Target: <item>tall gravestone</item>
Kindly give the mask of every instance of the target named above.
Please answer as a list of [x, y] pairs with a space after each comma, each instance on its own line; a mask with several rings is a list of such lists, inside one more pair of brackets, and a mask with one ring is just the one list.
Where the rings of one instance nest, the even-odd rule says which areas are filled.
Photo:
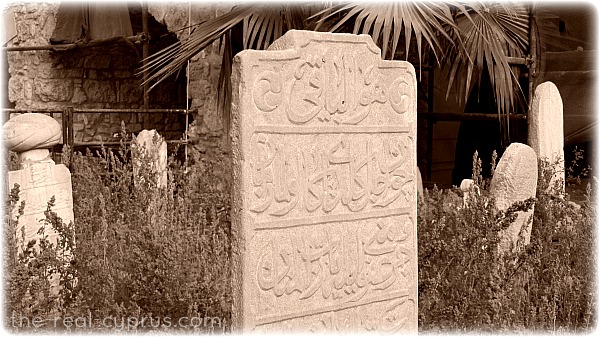
[[[74, 221], [71, 176], [69, 169], [63, 164], [56, 165], [50, 157], [49, 148], [57, 144], [61, 136], [61, 128], [57, 121], [51, 117], [42, 114], [33, 113], [19, 115], [6, 122], [3, 127], [3, 138], [5, 146], [9, 149], [18, 153], [20, 170], [8, 172], [8, 190], [14, 189], [15, 184], [19, 184], [19, 201], [25, 201], [24, 213], [18, 218], [17, 243], [20, 248], [22, 244], [35, 239], [39, 242], [40, 236], [37, 231], [44, 225], [45, 214], [50, 198], [55, 197], [55, 204], [51, 209], [67, 224]], [[53, 230], [51, 225], [47, 224], [44, 228], [44, 234], [48, 236], [48, 241], [58, 248], [58, 234]], [[51, 282], [54, 292], [58, 290], [58, 277], [53, 277]], [[12, 215], [15, 219], [18, 209], [18, 205]], [[24, 241], [21, 235], [24, 230]]]
[[561, 97], [557, 87], [551, 82], [544, 82], [537, 86], [528, 118], [528, 143], [533, 149], [540, 160], [545, 160], [551, 165], [550, 167], [554, 172], [550, 182], [550, 186], [554, 186], [554, 182], [562, 179], [563, 181], [560, 185], [560, 190], [564, 192], [564, 145], [563, 106]]
[[337, 34], [290, 30], [265, 51], [246, 50], [236, 55], [233, 68], [232, 137], [234, 168], [234, 183], [232, 224], [233, 238], [233, 328], [239, 332], [302, 332], [315, 331], [338, 332], [417, 332], [416, 146], [416, 79], [414, 69], [408, 62], [382, 60], [379, 49], [368, 35]]
[[[532, 148], [524, 144], [518, 143], [511, 143], [500, 159], [490, 183], [490, 194], [495, 199], [497, 208], [505, 211], [516, 202], [520, 202], [536, 196], [537, 181], [538, 175], [538, 164], [536, 155]], [[521, 232], [523, 233], [525, 245], [529, 244], [530, 240], [534, 210], [533, 206], [529, 211], [525, 212], [522, 211], [517, 214], [517, 219], [506, 229], [500, 233], [499, 251], [502, 252], [514, 251]]]

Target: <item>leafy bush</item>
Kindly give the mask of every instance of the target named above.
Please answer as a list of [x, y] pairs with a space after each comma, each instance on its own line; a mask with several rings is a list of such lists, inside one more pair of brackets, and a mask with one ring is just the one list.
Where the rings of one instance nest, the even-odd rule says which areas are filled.
[[[171, 157], [169, 161], [167, 188], [158, 187], [147, 162], [142, 164], [135, 183], [132, 169], [131, 150], [124, 142], [117, 151], [102, 148], [97, 153], [77, 154], [72, 157], [63, 155], [63, 161], [71, 165], [75, 221], [74, 227], [76, 242], [72, 250], [74, 256], [65, 277], [65, 285], [59, 295], [38, 294], [39, 290], [48, 289], [48, 279], [41, 276], [33, 279], [42, 284], [32, 283], [32, 276], [50, 270], [61, 264], [43, 256], [46, 251], [48, 255], [57, 250], [52, 247], [14, 261], [7, 255], [10, 293], [7, 314], [16, 313], [31, 320], [35, 317], [41, 317], [46, 321], [52, 321], [57, 317], [86, 317], [87, 325], [62, 324], [59, 328], [68, 330], [89, 329], [96, 331], [141, 331], [146, 329], [212, 332], [229, 330], [231, 301], [230, 296], [230, 262], [228, 173], [224, 157], [210, 163], [191, 153], [190, 165], [184, 166]], [[13, 191], [10, 201], [13, 207], [18, 203], [18, 191]], [[51, 218], [49, 222], [60, 227], [62, 220]], [[44, 313], [30, 308], [45, 308]], [[32, 327], [22, 327], [29, 332]], [[19, 326], [7, 326], [19, 330]], [[20, 297], [24, 303], [17, 303]]]
[[[130, 148], [123, 144], [117, 152], [103, 148], [95, 154], [68, 156], [67, 150], [61, 159], [72, 168], [75, 224], [66, 225], [52, 212], [53, 200], [49, 201], [41, 231], [50, 226], [61, 234], [60, 248], [44, 239], [18, 247], [19, 217], [11, 219], [11, 209], [23, 215], [23, 202], [19, 202], [17, 185], [6, 200], [5, 221], [6, 314], [4, 323], [9, 329], [32, 331], [30, 326], [14, 326], [15, 316], [32, 322], [37, 316], [45, 322], [58, 322], [57, 330], [138, 331], [142, 330], [220, 332], [229, 331], [231, 303], [230, 275], [229, 168], [224, 157], [209, 162], [192, 153], [189, 165], [184, 166], [170, 158], [167, 188], [158, 188], [147, 163], [141, 166], [140, 179], [134, 182]], [[487, 190], [489, 182], [481, 178], [481, 161], [474, 156], [473, 179], [481, 194], [470, 193], [465, 207], [462, 190], [427, 190], [418, 207], [419, 331], [520, 332], [590, 332], [596, 325], [594, 225], [597, 213], [589, 184], [585, 201], [577, 206], [558, 186], [549, 186], [553, 166], [541, 162], [537, 198], [517, 203], [504, 212], [498, 211]], [[515, 252], [498, 254], [498, 233], [509, 226], [519, 211], [529, 210], [533, 205], [535, 209], [530, 245], [525, 245], [521, 234]], [[51, 291], [49, 275], [58, 275], [62, 286], [59, 294]], [[81, 326], [64, 320], [69, 318], [86, 318]], [[73, 259], [67, 259], [59, 253], [64, 249], [73, 252]], [[188, 318], [186, 326], [175, 326], [180, 318]], [[194, 325], [192, 319], [218, 317], [219, 321], [196, 320]], [[39, 330], [48, 330], [48, 323]]]
[[[45, 217], [38, 231], [41, 239], [25, 242], [25, 234], [24, 227], [19, 225], [19, 219], [24, 213], [25, 201], [19, 202], [19, 187], [17, 183], [10, 193], [5, 209], [5, 224], [4, 237], [5, 249], [4, 254], [5, 269], [8, 273], [5, 279], [7, 314], [5, 321], [6, 327], [14, 327], [23, 316], [31, 323], [34, 317], [46, 317], [56, 314], [63, 302], [62, 298], [69, 297], [74, 285], [75, 271], [66, 253], [74, 248], [74, 235], [73, 224], [65, 225], [55, 212], [50, 211], [55, 201], [54, 197], [48, 202]], [[58, 233], [60, 238], [56, 244], [51, 242], [48, 238], [47, 231], [49, 227]], [[11, 211], [19, 204], [15, 219], [11, 219]]]
[[[594, 291], [595, 287], [594, 270], [596, 259], [594, 247], [596, 211], [591, 188], [588, 184], [587, 199], [580, 205], [575, 204], [557, 187], [548, 186], [554, 166], [541, 162], [540, 167], [541, 174], [537, 199], [515, 204], [505, 212], [498, 212], [485, 187], [486, 183], [478, 179], [481, 195], [470, 198], [469, 207], [463, 207], [462, 193], [459, 189], [425, 191], [424, 200], [418, 203], [419, 297], [419, 329], [424, 332], [443, 331], [498, 332], [591, 332], [596, 323]], [[514, 221], [514, 211], [528, 209], [533, 203], [535, 207], [530, 245], [524, 246], [521, 233], [516, 252], [499, 254], [497, 250], [498, 232]], [[474, 161], [474, 177], [480, 177], [480, 162]]]

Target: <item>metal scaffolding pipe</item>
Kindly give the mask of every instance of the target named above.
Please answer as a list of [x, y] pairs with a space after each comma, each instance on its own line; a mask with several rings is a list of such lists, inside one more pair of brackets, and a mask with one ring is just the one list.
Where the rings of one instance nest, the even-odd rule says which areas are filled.
[[531, 4], [529, 11], [529, 56], [533, 62], [529, 65], [528, 84], [528, 105], [531, 109], [533, 99], [534, 91], [534, 87], [535, 77], [537, 77], [537, 43], [538, 45], [537, 37], [537, 33], [535, 20], [533, 12], [533, 4]]
[[518, 57], [508, 57], [506, 58], [508, 63], [514, 65], [528, 65], [529, 61], [528, 58]]
[[[131, 141], [105, 141], [107, 142], [100, 141], [78, 142], [80, 141], [73, 143], [73, 147], [90, 146], [88, 147], [103, 146], [118, 146], [122, 143], [127, 144], [131, 144]], [[164, 141], [168, 144], [181, 144], [186, 145], [188, 141], [182, 140], [166, 140]]]
[[[183, 109], [84, 109], [86, 108], [80, 109], [74, 108], [72, 111], [75, 113], [134, 113], [159, 114], [183, 114], [196, 113], [199, 111], [196, 109], [189, 109], [191, 110]], [[17, 109], [7, 108], [1, 110], [5, 113], [64, 113], [64, 109]]]
[[113, 43], [123, 42], [124, 40], [135, 43], [142, 42], [148, 39], [144, 34], [136, 34], [138, 35], [127, 37], [114, 37], [103, 39], [97, 39], [86, 43], [82, 42], [73, 43], [69, 44], [63, 44], [35, 46], [26, 46], [4, 47], [1, 50], [9, 52], [18, 51], [34, 51], [41, 50], [64, 51], [68, 50], [100, 46]]

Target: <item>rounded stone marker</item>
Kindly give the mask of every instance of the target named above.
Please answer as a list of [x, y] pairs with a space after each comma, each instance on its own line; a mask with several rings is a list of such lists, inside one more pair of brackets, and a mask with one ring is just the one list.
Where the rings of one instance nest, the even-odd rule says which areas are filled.
[[[524, 144], [512, 142], [501, 157], [490, 183], [490, 194], [496, 199], [496, 205], [499, 210], [506, 210], [513, 204], [536, 196], [536, 192], [538, 175], [538, 163], [535, 151], [530, 147]], [[524, 229], [524, 245], [530, 244], [532, 218], [534, 210], [533, 208], [526, 212], [521, 211], [517, 213], [517, 219], [506, 229], [499, 233], [500, 237], [499, 249], [502, 253], [514, 249], [519, 237], [521, 230]]]
[[59, 143], [61, 136], [61, 125], [53, 118], [44, 114], [34, 113], [25, 113], [12, 118], [3, 125], [3, 135], [4, 145], [10, 150], [17, 152], [23, 152], [35, 149], [49, 148]]

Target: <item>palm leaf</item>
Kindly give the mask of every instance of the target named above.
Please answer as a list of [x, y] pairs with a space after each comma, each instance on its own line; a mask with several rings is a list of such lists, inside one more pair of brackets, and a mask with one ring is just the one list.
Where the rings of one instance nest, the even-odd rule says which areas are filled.
[[[464, 46], [464, 50], [450, 48], [447, 54], [446, 63], [450, 68], [449, 73], [449, 85], [447, 93], [447, 98], [452, 85], [456, 80], [459, 91], [459, 100], [464, 97], [465, 101], [473, 87], [473, 77], [477, 75], [476, 85], [480, 86], [481, 76], [485, 66], [489, 73], [499, 115], [505, 115], [514, 110], [516, 100], [524, 97], [516, 77], [508, 63], [507, 56], [523, 57], [528, 52], [528, 10], [522, 5], [514, 4], [510, 7], [504, 4], [488, 3], [468, 3], [460, 12], [456, 19]], [[459, 77], [461, 70], [464, 75]]]
[[190, 59], [200, 51], [210, 45], [222, 36], [237, 24], [253, 13], [254, 9], [249, 6], [239, 6], [233, 8], [230, 12], [211, 20], [205, 22], [197, 27], [194, 32], [179, 42], [172, 45], [152, 55], [147, 58], [147, 64], [141, 67], [137, 74], [147, 71], [150, 74], [144, 84], [149, 82], [156, 81], [150, 88], [150, 90], [160, 82], [181, 69], [186, 63]]
[[137, 73], [138, 75], [146, 71], [150, 74], [144, 83], [157, 81], [151, 88], [180, 69], [196, 54], [217, 40], [221, 40], [221, 48], [227, 38], [226, 33], [238, 24], [243, 23], [243, 34], [244, 48], [266, 49], [270, 43], [282, 35], [285, 29], [299, 29], [304, 19], [298, 17], [302, 12], [299, 8], [286, 5], [258, 4], [244, 4], [233, 8], [230, 12], [205, 22], [197, 26], [191, 34], [180, 41], [154, 54], [147, 58], [147, 64], [140, 68]]
[[[403, 31], [406, 48], [406, 59], [408, 56], [413, 32], [420, 62], [423, 52], [421, 40], [425, 39], [437, 58], [438, 52], [443, 51], [443, 43], [439, 40], [440, 36], [445, 38], [445, 42], [454, 43], [444, 28], [445, 25], [456, 29], [449, 6], [445, 3], [430, 1], [412, 1], [410, 2], [369, 3], [358, 3], [340, 4], [329, 7], [312, 16], [307, 20], [316, 22], [314, 30], [319, 30], [326, 26], [329, 32], [339, 32], [347, 29], [347, 24], [354, 20], [353, 33], [371, 34], [376, 44], [380, 45], [383, 58], [393, 59]], [[391, 40], [391, 49], [389, 45]]]
[[208, 46], [219, 40], [219, 48], [223, 56], [218, 82], [217, 110], [221, 113], [226, 136], [229, 122], [231, 89], [230, 81], [232, 60], [236, 53], [246, 48], [265, 49], [276, 39], [283, 35], [284, 31], [303, 28], [305, 15], [301, 7], [285, 5], [261, 4], [243, 4], [232, 8], [230, 12], [199, 24], [191, 34], [180, 41], [154, 54], [147, 58], [147, 64], [140, 68], [136, 74], [140, 75], [146, 71], [150, 74], [143, 83], [155, 82], [150, 88], [150, 90], [163, 80], [182, 69], [189, 59]]
[[[516, 102], [523, 96], [515, 75], [507, 61], [508, 56], [523, 57], [528, 50], [529, 12], [524, 5], [515, 4], [510, 5], [480, 2], [475, 3], [423, 1], [375, 3], [350, 3], [332, 4], [314, 14], [306, 21], [305, 7], [267, 4], [247, 4], [236, 6], [228, 13], [200, 24], [189, 37], [147, 58], [148, 62], [137, 74], [147, 71], [151, 74], [144, 83], [156, 81], [152, 87], [182, 68], [191, 57], [217, 40], [221, 42], [219, 47], [223, 52], [223, 61], [219, 78], [218, 109], [224, 112], [224, 126], [229, 113], [230, 80], [232, 57], [244, 48], [265, 49], [276, 39], [290, 29], [307, 29], [370, 34], [382, 50], [382, 57], [394, 59], [399, 44], [404, 43], [406, 59], [412, 46], [416, 45], [420, 64], [422, 55], [430, 49], [440, 64], [439, 55], [444, 55], [443, 61], [449, 68], [449, 82], [458, 86], [461, 99], [466, 99], [472, 88], [481, 83], [481, 75], [484, 70], [489, 71], [499, 116], [513, 111]], [[539, 25], [540, 34], [544, 34], [545, 26]], [[546, 39], [550, 43], [556, 39]]]

